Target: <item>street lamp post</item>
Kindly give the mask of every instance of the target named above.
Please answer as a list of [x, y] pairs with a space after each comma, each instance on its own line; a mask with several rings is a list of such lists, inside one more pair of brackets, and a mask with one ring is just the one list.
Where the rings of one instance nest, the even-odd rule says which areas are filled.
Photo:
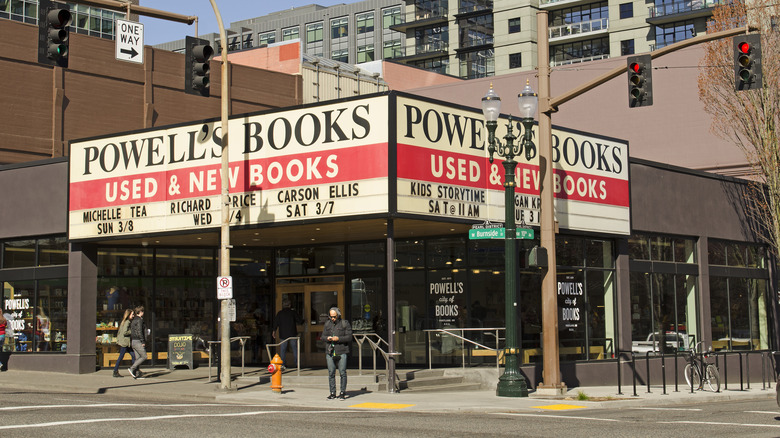
[[528, 83], [518, 96], [521, 120], [524, 130], [522, 141], [515, 144], [516, 137], [513, 133], [511, 116], [507, 125], [507, 133], [504, 137], [504, 144], [495, 138], [495, 134], [501, 103], [491, 84], [490, 90], [482, 100], [482, 106], [488, 132], [488, 142], [489, 160], [492, 164], [495, 153], [504, 158], [505, 178], [504, 184], [505, 192], [505, 320], [506, 330], [504, 355], [505, 361], [504, 374], [500, 376], [497, 388], [497, 395], [507, 397], [528, 397], [527, 383], [519, 369], [519, 356], [520, 350], [517, 339], [517, 293], [516, 286], [517, 264], [516, 257], [515, 192], [515, 171], [517, 163], [514, 158], [525, 150], [526, 159], [530, 160], [535, 154], [535, 147], [532, 141], [532, 129], [538, 102], [537, 96]]

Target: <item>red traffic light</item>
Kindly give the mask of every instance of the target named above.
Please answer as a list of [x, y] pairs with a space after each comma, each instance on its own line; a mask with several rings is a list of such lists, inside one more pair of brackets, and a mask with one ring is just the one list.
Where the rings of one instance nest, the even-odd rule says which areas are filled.
[[745, 54], [749, 54], [751, 50], [751, 45], [747, 42], [740, 42], [738, 45], [738, 49], [741, 53]]
[[636, 73], [640, 73], [640, 72], [642, 68], [640, 63], [636, 62], [631, 64], [630, 65], [629, 67], [632, 72]]

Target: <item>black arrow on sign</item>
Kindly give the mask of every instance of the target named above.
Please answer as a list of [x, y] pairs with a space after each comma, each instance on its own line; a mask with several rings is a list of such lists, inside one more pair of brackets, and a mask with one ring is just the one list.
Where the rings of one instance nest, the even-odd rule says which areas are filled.
[[132, 46], [130, 50], [126, 49], [120, 49], [120, 53], [125, 54], [129, 54], [130, 56], [130, 58], [132, 58], [139, 54]]

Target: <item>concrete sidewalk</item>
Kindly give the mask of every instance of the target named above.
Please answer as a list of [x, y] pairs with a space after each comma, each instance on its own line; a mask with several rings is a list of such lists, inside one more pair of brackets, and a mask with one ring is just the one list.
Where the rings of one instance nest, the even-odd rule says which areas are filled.
[[[325, 400], [328, 393], [327, 387], [287, 386], [280, 394], [272, 391], [269, 384], [260, 384], [260, 378], [269, 376], [265, 368], [247, 367], [242, 378], [240, 367], [233, 367], [233, 391], [223, 392], [215, 380], [209, 381], [208, 367], [199, 367], [194, 370], [154, 368], [144, 370], [146, 378], [135, 380], [129, 376], [126, 369], [122, 370], [123, 378], [113, 378], [111, 369], [79, 375], [10, 370], [0, 374], [0, 383], [5, 390], [23, 390], [105, 395], [115, 400], [127, 399], [169, 399], [181, 402], [214, 402], [252, 404], [267, 404], [302, 407], [386, 409], [427, 412], [468, 411], [473, 412], [508, 412], [521, 410], [633, 407], [642, 407], [735, 400], [771, 399], [775, 397], [774, 384], [763, 390], [761, 382], [753, 382], [750, 389], [739, 390], [739, 382], [716, 394], [708, 390], [691, 392], [683, 384], [674, 392], [674, 385], [668, 386], [664, 395], [661, 386], [653, 386], [648, 394], [646, 386], [637, 387], [637, 397], [633, 396], [633, 386], [622, 387], [622, 396], [614, 386], [571, 388], [565, 396], [551, 398], [538, 396], [531, 391], [529, 398], [497, 397], [494, 390], [481, 390], [450, 392], [417, 392], [409, 390], [395, 393], [357, 389], [347, 390], [348, 400]], [[302, 374], [321, 376], [323, 384], [327, 383], [326, 370], [302, 370]], [[588, 396], [590, 400], [577, 400], [580, 392]], [[296, 375], [295, 371], [288, 370], [283, 377]], [[357, 375], [357, 370], [348, 370], [349, 375]]]

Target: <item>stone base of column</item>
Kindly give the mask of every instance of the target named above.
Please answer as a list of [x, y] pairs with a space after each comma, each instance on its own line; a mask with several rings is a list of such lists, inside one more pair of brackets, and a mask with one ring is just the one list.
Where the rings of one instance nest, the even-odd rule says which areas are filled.
[[548, 386], [542, 383], [537, 386], [535, 393], [535, 395], [550, 396], [556, 396], [565, 395], [568, 390], [567, 386], [563, 383], [558, 385], [554, 385]]

